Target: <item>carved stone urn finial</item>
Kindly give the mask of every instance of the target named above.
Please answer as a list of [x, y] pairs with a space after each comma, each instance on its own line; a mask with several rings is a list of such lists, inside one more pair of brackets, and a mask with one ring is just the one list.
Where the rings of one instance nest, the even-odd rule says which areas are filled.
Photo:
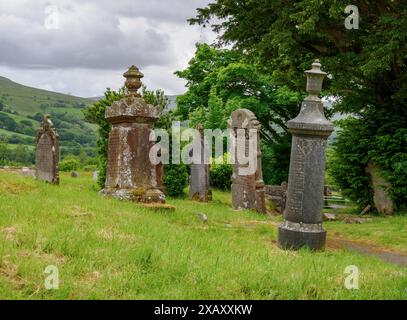
[[317, 59], [313, 62], [311, 70], [304, 71], [307, 77], [307, 84], [306, 89], [309, 94], [310, 101], [311, 100], [320, 100], [318, 96], [322, 89], [322, 86], [323, 80], [327, 74], [321, 70], [321, 65], [320, 61]]
[[144, 76], [136, 66], [132, 65], [123, 75], [126, 79], [125, 85], [128, 90], [129, 94], [129, 95], [140, 96], [137, 92], [137, 90], [141, 87], [142, 83], [141, 80]]
[[50, 118], [50, 115], [49, 114], [45, 114], [43, 118], [43, 122], [42, 123], [44, 132], [45, 131], [46, 131], [53, 128], [54, 126]]

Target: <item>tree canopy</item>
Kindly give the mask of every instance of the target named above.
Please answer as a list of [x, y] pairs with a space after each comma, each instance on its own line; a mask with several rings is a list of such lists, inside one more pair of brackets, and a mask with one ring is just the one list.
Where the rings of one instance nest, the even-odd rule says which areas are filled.
[[[205, 7], [197, 9], [196, 17], [189, 19], [190, 23], [211, 27], [218, 35], [218, 46], [230, 46], [235, 55], [239, 53], [245, 57], [245, 62], [253, 66], [276, 88], [282, 87], [299, 95], [305, 88], [304, 70], [308, 69], [314, 59], [319, 58], [328, 76], [324, 83], [323, 95], [335, 97], [334, 110], [351, 115], [354, 119], [337, 124], [343, 127], [334, 148], [332, 170], [340, 187], [363, 205], [372, 202], [372, 193], [360, 187], [360, 182], [369, 183], [364, 169], [370, 161], [378, 164], [392, 185], [390, 192], [398, 208], [407, 204], [406, 170], [407, 158], [407, 133], [405, 129], [407, 121], [407, 2], [400, 0], [356, 0], [351, 3], [358, 8], [359, 28], [347, 30], [344, 20], [351, 14], [344, 12], [350, 1], [338, 0], [304, 0], [296, 1], [274, 0], [217, 0]], [[268, 122], [260, 112], [259, 121], [267, 127]], [[355, 149], [356, 141], [360, 147]]]
[[358, 113], [362, 110], [381, 107], [400, 112], [404, 108], [399, 104], [406, 103], [407, 95], [406, 63], [407, 55], [407, 3], [403, 1], [378, 1], [360, 0], [351, 2], [358, 7], [360, 19], [359, 29], [346, 29], [344, 25], [345, 18], [349, 15], [343, 11], [350, 2], [345, 0], [327, 1], [306, 0], [293, 2], [281, 0], [218, 0], [207, 7], [198, 9], [197, 17], [189, 20], [192, 24], [210, 25], [219, 34], [218, 45], [226, 44], [246, 53], [254, 60], [260, 62], [278, 84], [286, 85], [296, 90], [304, 88], [303, 71], [307, 69], [315, 58], [320, 58], [324, 68], [330, 75], [325, 87], [329, 93], [341, 98], [336, 110]]
[[270, 75], [263, 73], [258, 65], [247, 60], [245, 55], [235, 50], [218, 49], [207, 44], [198, 44], [194, 58], [190, 60], [188, 67], [184, 70], [176, 72], [178, 76], [187, 80], [188, 91], [177, 99], [177, 107], [176, 114], [185, 119], [191, 120], [193, 126], [200, 121], [207, 128], [215, 129], [217, 128], [224, 129], [231, 112], [239, 108], [247, 108], [254, 112], [262, 125], [261, 133], [264, 140], [270, 143], [280, 141], [286, 132], [286, 122], [298, 113], [301, 95], [290, 90], [285, 86], [275, 86]]

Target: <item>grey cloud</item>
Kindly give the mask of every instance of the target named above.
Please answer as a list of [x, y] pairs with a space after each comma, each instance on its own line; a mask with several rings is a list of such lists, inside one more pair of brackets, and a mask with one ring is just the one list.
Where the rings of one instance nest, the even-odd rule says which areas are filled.
[[22, 66], [38, 65], [53, 67], [66, 68], [75, 67], [104, 68], [113, 69], [129, 64], [136, 60], [143, 67], [154, 64], [163, 65], [166, 61], [166, 57], [170, 52], [169, 45], [166, 39], [166, 35], [158, 33], [147, 23], [143, 28], [130, 33], [120, 29], [120, 17], [99, 7], [85, 6], [85, 12], [81, 12], [81, 5], [69, 12], [61, 5], [60, 16], [60, 28], [56, 30], [48, 30], [36, 20], [29, 20], [16, 14], [2, 15], [0, 21], [0, 63], [4, 65], [21, 67]]
[[[70, 93], [84, 95], [92, 95], [97, 91], [101, 94], [106, 86], [115, 87], [121, 85], [121, 73], [132, 64], [137, 64], [142, 70], [146, 70], [146, 81], [150, 87], [167, 89], [172, 93], [183, 91], [183, 81], [176, 78], [172, 72], [184, 68], [193, 54], [195, 42], [205, 40], [212, 37], [210, 32], [189, 26], [185, 19], [195, 16], [195, 8], [204, 6], [211, 0], [48, 0], [0, 0], [0, 67], [8, 72], [7, 76], [13, 73], [17, 75], [10, 78], [26, 80], [28, 85], [45, 87], [56, 90], [63, 87]], [[45, 7], [50, 4], [58, 6], [60, 14], [60, 28], [55, 30], [46, 29], [44, 25], [45, 17]], [[59, 74], [63, 84], [53, 85]], [[91, 88], [83, 87], [84, 83], [98, 83]], [[21, 72], [28, 72], [31, 76], [21, 76]], [[96, 78], [96, 75], [105, 77], [102, 79]], [[77, 76], [82, 77], [79, 82]]]

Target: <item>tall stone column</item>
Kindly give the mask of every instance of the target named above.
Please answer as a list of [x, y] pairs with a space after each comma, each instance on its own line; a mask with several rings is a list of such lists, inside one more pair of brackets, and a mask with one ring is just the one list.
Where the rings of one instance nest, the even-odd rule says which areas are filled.
[[190, 181], [189, 198], [193, 200], [204, 202], [208, 202], [212, 200], [212, 192], [210, 186], [210, 163], [209, 165], [210, 157], [210, 153], [208, 152], [210, 147], [205, 138], [204, 133], [204, 128], [202, 124], [198, 124], [197, 129], [197, 135], [194, 140], [194, 147], [192, 152], [198, 151], [199, 160], [196, 154], [193, 158], [193, 162], [190, 166]]
[[293, 136], [291, 154], [286, 208], [284, 212], [284, 222], [279, 226], [278, 237], [278, 245], [284, 249], [298, 249], [305, 246], [315, 250], [323, 249], [326, 241], [326, 232], [322, 226], [323, 195], [325, 166], [325, 153], [328, 137], [333, 130], [333, 126], [325, 117], [321, 100], [318, 96], [322, 88], [322, 83], [326, 73], [321, 70], [321, 65], [317, 59], [312, 65], [312, 69], [305, 72], [307, 76], [307, 91], [309, 95], [303, 101], [299, 115], [294, 119], [289, 121], [287, 125]]
[[128, 90], [128, 95], [119, 101], [114, 102], [111, 106], [107, 108], [105, 116], [108, 122], [112, 123], [112, 128], [109, 135], [108, 150], [108, 163], [104, 193], [119, 199], [148, 203], [153, 202], [165, 203], [165, 196], [161, 190], [162, 166], [153, 164], [150, 160], [149, 155], [150, 148], [153, 144], [149, 139], [151, 131], [154, 127], [154, 123], [159, 119], [159, 110], [155, 107], [146, 103], [144, 99], [136, 92], [141, 86], [141, 79], [143, 75], [134, 65], [123, 75], [127, 79], [125, 84]]

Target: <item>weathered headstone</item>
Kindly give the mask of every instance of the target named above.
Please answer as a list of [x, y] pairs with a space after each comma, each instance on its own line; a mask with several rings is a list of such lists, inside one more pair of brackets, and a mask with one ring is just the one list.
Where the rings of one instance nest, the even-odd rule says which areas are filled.
[[136, 92], [141, 86], [141, 79], [143, 75], [134, 65], [123, 75], [127, 79], [125, 84], [128, 90], [128, 95], [119, 101], [114, 102], [111, 106], [107, 108], [105, 116], [108, 122], [112, 123], [112, 128], [109, 135], [108, 150], [108, 162], [104, 194], [109, 195], [122, 200], [129, 200], [146, 203], [156, 202], [161, 203], [165, 203], [165, 197], [163, 193], [160, 189], [162, 184], [158, 177], [162, 177], [162, 167], [156, 165], [151, 162], [149, 156], [149, 152], [152, 145], [149, 138], [155, 122], [159, 119], [159, 110], [155, 107], [146, 103], [144, 99]]
[[97, 181], [99, 176], [99, 171], [95, 170], [97, 171], [93, 171], [92, 175], [92, 179], [95, 181]]
[[289, 121], [287, 125], [293, 136], [290, 162], [287, 201], [284, 217], [284, 222], [279, 226], [278, 239], [279, 246], [284, 249], [298, 249], [304, 246], [317, 250], [324, 248], [326, 239], [326, 232], [321, 225], [323, 220], [322, 213], [324, 201], [323, 195], [324, 191], [325, 152], [328, 137], [333, 130], [333, 126], [325, 117], [321, 100], [318, 96], [322, 88], [322, 83], [326, 73], [320, 70], [321, 65], [317, 59], [312, 65], [312, 69], [305, 72], [307, 76], [307, 91], [309, 95], [303, 101], [299, 115], [294, 119]]
[[193, 162], [190, 166], [190, 181], [189, 198], [198, 201], [207, 202], [212, 200], [212, 192], [210, 188], [210, 179], [209, 181], [210, 169], [209, 160], [210, 156], [209, 152], [205, 152], [205, 150], [208, 150], [208, 145], [205, 140], [204, 133], [204, 129], [202, 125], [197, 126], [198, 135], [199, 136], [195, 137], [193, 150], [197, 151], [201, 154], [195, 155]]
[[373, 201], [375, 207], [379, 213], [388, 215], [392, 215], [394, 210], [394, 205], [393, 201], [390, 196], [389, 191], [391, 186], [390, 182], [385, 179], [383, 174], [379, 166], [371, 162], [369, 162], [365, 170], [370, 176], [373, 192]]
[[42, 124], [42, 128], [37, 131], [36, 138], [36, 148], [35, 152], [36, 166], [36, 171], [35, 175], [37, 179], [45, 181], [54, 184], [59, 184], [59, 161], [60, 157], [59, 140], [59, 136], [54, 127], [52, 122], [49, 117], [49, 115], [45, 115]]
[[[262, 174], [260, 144], [260, 125], [254, 114], [250, 110], [244, 109], [238, 109], [232, 113], [228, 122], [228, 126], [233, 136], [231, 137], [235, 144], [232, 150], [235, 160], [233, 166], [232, 183], [231, 187], [232, 195], [232, 205], [235, 210], [243, 209], [254, 209], [261, 213], [266, 213], [264, 184]], [[250, 174], [242, 174], [241, 172], [247, 170], [254, 160], [255, 166], [255, 172]], [[238, 162], [239, 155], [250, 158], [254, 159], [247, 164]], [[255, 141], [256, 149], [251, 151], [249, 145], [251, 141]], [[239, 145], [238, 140], [241, 138], [246, 139]], [[238, 132], [245, 132], [241, 137]]]

